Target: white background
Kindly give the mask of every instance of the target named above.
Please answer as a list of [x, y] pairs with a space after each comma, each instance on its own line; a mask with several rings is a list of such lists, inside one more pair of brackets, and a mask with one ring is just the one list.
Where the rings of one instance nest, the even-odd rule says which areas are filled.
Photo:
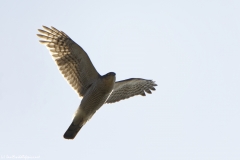
[[[240, 46], [240, 1], [236, 0], [168, 1], [144, 1], [130, 0], [112, 1], [108, 0], [102, 1], [81, 0], [71, 1], [32, 1], [28, 0], [14, 1], [2, 0], [0, 6], [0, 115], [0, 156], [21, 155], [38, 156], [42, 159], [72, 159], [91, 160], [95, 159], [114, 160], [134, 159], [139, 160], [215, 160], [240, 160], [240, 131], [239, 127], [240, 117]], [[46, 47], [38, 43], [37, 31], [42, 25], [53, 26], [65, 32], [87, 52], [98, 72], [103, 75], [111, 71], [115, 72], [118, 80], [130, 78], [143, 78], [155, 80], [158, 85], [152, 95], [134, 97], [117, 103], [104, 105], [81, 130], [74, 140], [66, 140], [62, 137], [71, 122], [72, 116], [80, 103], [78, 96], [59, 72]]]

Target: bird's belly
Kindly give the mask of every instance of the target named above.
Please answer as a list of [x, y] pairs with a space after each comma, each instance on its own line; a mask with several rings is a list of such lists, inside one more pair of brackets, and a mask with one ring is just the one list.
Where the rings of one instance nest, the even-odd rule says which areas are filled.
[[113, 88], [113, 86], [115, 79], [114, 80], [114, 81], [110, 83], [107, 81], [100, 79], [95, 83], [93, 84], [92, 85], [87, 91], [84, 96], [78, 109], [76, 112], [74, 120], [75, 122], [82, 121], [83, 119], [84, 123], [90, 119], [93, 115], [105, 102], [109, 96]]
[[79, 117], [82, 117], [85, 121], [89, 120], [96, 111], [104, 104], [108, 97], [110, 93], [111, 92], [107, 92], [100, 89], [94, 88], [96, 89], [94, 89], [83, 97], [83, 98], [77, 112], [80, 114]]
[[109, 93], [107, 94], [94, 93], [90, 95], [89, 95], [83, 99], [80, 105], [80, 107], [86, 114], [89, 113], [95, 112], [97, 110], [102, 106], [108, 97]]

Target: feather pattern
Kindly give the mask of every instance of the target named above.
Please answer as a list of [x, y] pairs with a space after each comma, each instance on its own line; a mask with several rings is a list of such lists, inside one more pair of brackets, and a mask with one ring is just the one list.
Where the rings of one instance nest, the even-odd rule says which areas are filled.
[[39, 29], [38, 31], [42, 34], [37, 34], [37, 36], [45, 40], [40, 40], [40, 44], [41, 43], [45, 45], [49, 48], [52, 55], [61, 72], [66, 79], [73, 88], [73, 89], [77, 91], [77, 92], [80, 97], [84, 96], [84, 95], [91, 84], [100, 76], [93, 65], [86, 52], [77, 44], [66, 34], [64, 32], [60, 31], [53, 27], [49, 28], [45, 26], [43, 26], [44, 30]]
[[114, 86], [113, 91], [107, 100], [106, 103], [112, 103], [129, 98], [134, 96], [139, 95], [145, 96], [146, 95], [145, 92], [151, 94], [151, 90], [155, 90], [154, 86], [157, 86], [154, 81], [150, 80], [143, 79], [139, 78], [133, 78], [125, 80], [116, 82]]

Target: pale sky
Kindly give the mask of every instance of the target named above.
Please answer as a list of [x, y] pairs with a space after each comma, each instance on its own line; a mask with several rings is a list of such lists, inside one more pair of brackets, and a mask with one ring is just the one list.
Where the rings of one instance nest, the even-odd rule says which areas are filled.
[[[6, 156], [40, 156], [40, 159], [52, 159], [63, 160], [70, 159], [93, 160], [97, 159], [112, 160], [216, 160], [240, 160], [240, 154], [240, 98], [240, 0], [205, 0], [199, 1], [191, 0], [159, 1], [155, 0], [141, 1], [132, 0], [112, 1], [84, 1], [80, 0], [70, 1], [32, 1], [28, 0], [16, 1], [2, 0], [0, 7], [0, 33], [0, 60], [0, 126], [1, 130], [0, 143], [0, 153], [1, 159], [7, 159]], [[42, 25], [53, 26], [67, 34], [87, 52], [98, 72], [103, 75], [111, 71], [115, 72], [117, 81], [129, 78], [142, 78], [155, 80], [158, 85], [152, 95], [134, 97], [117, 103], [104, 105], [80, 131], [74, 140], [64, 140], [63, 135], [70, 124], [73, 115], [81, 100], [59, 72], [46, 47], [38, 43], [37, 31]]]

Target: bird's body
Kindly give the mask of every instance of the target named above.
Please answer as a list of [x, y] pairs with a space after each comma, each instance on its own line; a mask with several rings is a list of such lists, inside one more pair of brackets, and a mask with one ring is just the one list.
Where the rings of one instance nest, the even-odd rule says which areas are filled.
[[90, 86], [86, 93], [86, 96], [84, 96], [79, 107], [76, 112], [72, 123], [69, 128], [64, 134], [64, 138], [71, 139], [75, 137], [79, 130], [75, 130], [74, 126], [78, 127], [80, 129], [93, 115], [105, 102], [113, 89], [115, 81], [115, 73], [110, 73], [109, 75], [101, 76]]
[[60, 31], [53, 27], [49, 28], [44, 26], [42, 27], [46, 30], [40, 30], [38, 31], [44, 35], [38, 34], [40, 38], [47, 40], [48, 41], [39, 41], [48, 47], [59, 68], [59, 69], [70, 84], [77, 92], [79, 96], [83, 98], [76, 112], [71, 124], [65, 133], [63, 138], [70, 139], [74, 139], [77, 134], [82, 127], [94, 114], [103, 104], [108, 103], [113, 103], [136, 95], [140, 95], [145, 96], [145, 92], [150, 93], [152, 92], [149, 90], [155, 90], [154, 86], [157, 86], [153, 81], [137, 78], [133, 78], [121, 81], [115, 82], [116, 78], [114, 72], [110, 72], [103, 76], [100, 75], [96, 70], [85, 51], [78, 45], [68, 36], [64, 32]]

